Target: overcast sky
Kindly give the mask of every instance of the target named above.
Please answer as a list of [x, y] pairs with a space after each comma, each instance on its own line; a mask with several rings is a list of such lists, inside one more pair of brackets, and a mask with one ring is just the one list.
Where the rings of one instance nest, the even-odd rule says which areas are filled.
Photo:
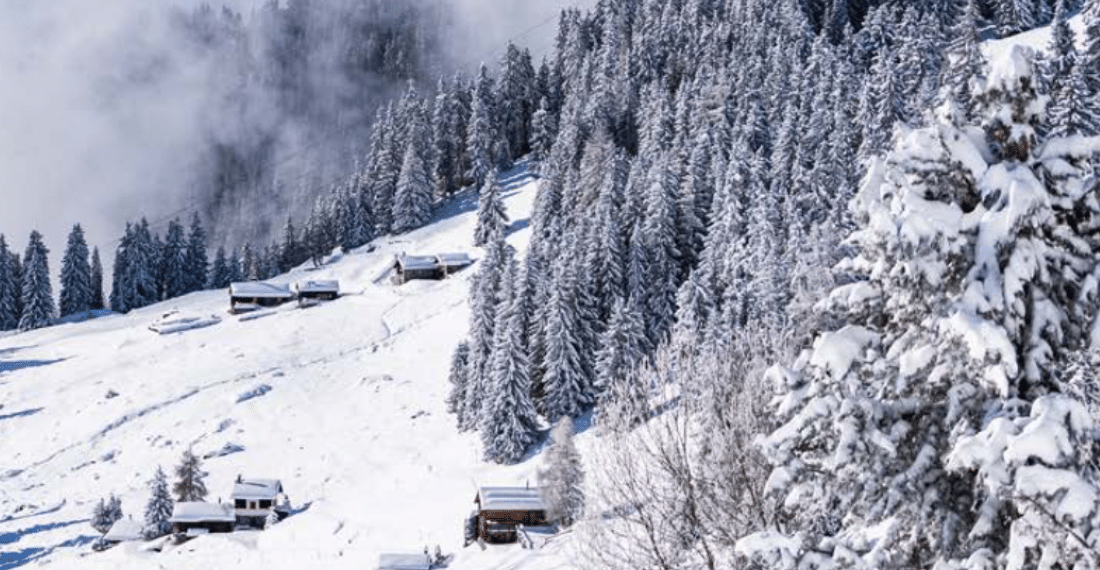
[[[154, 220], [186, 204], [190, 196], [181, 191], [194, 165], [187, 162], [204, 136], [198, 126], [208, 62], [178, 60], [159, 15], [164, 4], [142, 0], [5, 0], [0, 3], [0, 230], [17, 251], [22, 251], [31, 228], [42, 231], [51, 250], [51, 270], [57, 272], [69, 227], [83, 222], [91, 244], [112, 250], [125, 221], [145, 215]], [[561, 8], [578, 4], [573, 0], [458, 0], [460, 25], [450, 50], [465, 67], [475, 67], [481, 60], [496, 62], [509, 38], [532, 48], [538, 58], [549, 48], [556, 33], [556, 16]], [[229, 3], [245, 14], [261, 2], [254, 0], [233, 0]], [[143, 81], [141, 90], [128, 88], [133, 77], [154, 74], [154, 81]]]

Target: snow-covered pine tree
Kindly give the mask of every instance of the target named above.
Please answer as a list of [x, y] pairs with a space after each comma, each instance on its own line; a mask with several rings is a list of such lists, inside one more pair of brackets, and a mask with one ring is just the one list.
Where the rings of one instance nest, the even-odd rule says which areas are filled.
[[1036, 24], [1035, 4], [1034, 0], [994, 0], [997, 29], [1001, 37], [1005, 37], [1034, 28]]
[[[107, 500], [101, 498], [94, 508], [90, 520], [90, 525], [100, 534], [106, 534], [117, 520], [113, 518], [112, 506], [108, 504]], [[111, 495], [111, 502], [115, 500], [114, 495]]]
[[512, 247], [505, 241], [503, 233], [495, 234], [490, 242], [471, 290], [471, 309], [468, 368], [466, 375], [466, 398], [458, 419], [460, 428], [465, 430], [478, 428], [486, 402], [485, 393], [488, 389], [492, 365], [492, 355], [496, 317], [500, 298], [501, 276]]
[[432, 187], [421, 151], [418, 145], [410, 144], [405, 152], [399, 177], [393, 208], [393, 231], [399, 233], [409, 232], [425, 225], [431, 218]]
[[135, 224], [131, 244], [127, 251], [127, 258], [125, 278], [130, 296], [128, 303], [129, 309], [138, 309], [159, 302], [156, 277], [158, 261], [158, 252], [153, 237], [150, 232], [148, 221], [143, 218], [139, 223]]
[[580, 337], [581, 317], [577, 296], [578, 288], [575, 264], [564, 255], [558, 260], [546, 315], [546, 352], [543, 399], [537, 403], [541, 413], [553, 422], [565, 416], [578, 417], [593, 403], [593, 390], [588, 380], [581, 353], [585, 348]]
[[92, 250], [92, 311], [98, 311], [108, 308], [103, 298], [103, 263], [99, 258], [99, 248], [95, 246]]
[[537, 110], [534, 114], [532, 120], [530, 148], [532, 160], [540, 164], [539, 170], [541, 174], [541, 162], [548, 158], [557, 135], [557, 128], [556, 119], [550, 108], [550, 104], [546, 97], [542, 97]]
[[23, 309], [23, 298], [21, 294], [21, 284], [23, 280], [24, 262], [16, 252], [12, 251], [9, 254], [9, 268], [11, 272], [11, 277], [12, 281], [15, 285], [15, 299], [16, 315], [22, 315]]
[[648, 345], [642, 318], [642, 312], [622, 299], [618, 299], [615, 303], [607, 329], [600, 338], [600, 347], [596, 357], [595, 388], [598, 394], [602, 394], [612, 386], [622, 383], [632, 377], [632, 371], [644, 362]]
[[471, 117], [469, 122], [466, 145], [469, 161], [467, 177], [475, 187], [481, 188], [495, 163], [494, 156], [494, 144], [497, 139], [494, 93], [494, 83], [486, 67], [483, 63], [480, 68], [476, 85], [472, 98]]
[[499, 172], [495, 169], [491, 169], [486, 177], [484, 186], [480, 190], [479, 196], [477, 225], [475, 229], [475, 246], [485, 246], [496, 233], [504, 233], [508, 219], [501, 195], [502, 191], [499, 179]]
[[575, 445], [574, 436], [573, 418], [567, 416], [560, 419], [551, 431], [550, 444], [546, 452], [544, 462], [538, 473], [538, 482], [542, 495], [548, 506], [547, 519], [566, 527], [570, 526], [583, 515], [585, 498], [584, 483], [584, 469], [580, 454]]
[[469, 345], [468, 341], [462, 341], [456, 347], [453, 353], [449, 377], [451, 389], [447, 399], [448, 411], [460, 418], [464, 415], [463, 411], [466, 399], [466, 389], [469, 360]]
[[190, 293], [186, 290], [190, 284], [190, 277], [187, 273], [187, 239], [184, 234], [184, 224], [176, 219], [168, 222], [168, 230], [165, 235], [164, 242], [164, 247], [161, 253], [161, 263], [164, 281], [164, 297], [171, 299]]
[[61, 288], [59, 299], [59, 309], [61, 318], [91, 310], [93, 301], [93, 293], [91, 279], [91, 269], [88, 258], [88, 249], [81, 226], [77, 224], [73, 228], [69, 236], [65, 254], [63, 258], [60, 278]]
[[530, 397], [530, 383], [527, 356], [523, 347], [524, 322], [516, 309], [516, 272], [517, 264], [513, 253], [509, 249], [501, 278], [500, 293], [494, 328], [495, 333], [489, 373], [484, 395], [486, 402], [482, 415], [480, 428], [486, 460], [506, 464], [516, 463], [522, 458], [531, 444], [535, 441], [538, 428], [537, 415]]
[[43, 242], [41, 234], [35, 230], [31, 233], [24, 257], [21, 288], [22, 310], [19, 325], [20, 331], [28, 331], [49, 326], [56, 316], [48, 263], [48, 250]]
[[177, 502], [191, 502], [204, 500], [208, 493], [205, 482], [206, 473], [202, 468], [201, 459], [193, 453], [191, 449], [187, 449], [182, 455], [180, 463], [175, 469], [176, 481], [171, 488]]
[[128, 305], [130, 294], [128, 290], [128, 284], [125, 278], [127, 259], [133, 236], [132, 224], [127, 222], [124, 234], [116, 248], [115, 258], [112, 270], [112, 286], [109, 301], [111, 310], [117, 313], [125, 313], [131, 309]]
[[186, 293], [203, 290], [207, 287], [209, 266], [207, 248], [207, 237], [197, 213], [194, 214], [191, 221], [184, 264], [187, 281]]
[[167, 478], [162, 468], [158, 466], [157, 470], [153, 478], [149, 483], [150, 497], [146, 504], [144, 515], [144, 534], [147, 539], [159, 538], [171, 532], [171, 524], [169, 520], [173, 513], [174, 503], [169, 488]]
[[0, 331], [14, 330], [18, 325], [20, 316], [17, 305], [17, 299], [21, 294], [21, 284], [17, 282], [13, 273], [11, 255], [4, 236], [0, 234]]
[[971, 88], [971, 81], [983, 76], [985, 59], [981, 52], [981, 38], [979, 26], [981, 18], [978, 5], [979, 0], [966, 0], [963, 10], [959, 14], [958, 19], [951, 31], [951, 55], [948, 59], [949, 63], [944, 81], [947, 87], [943, 93], [954, 100], [960, 113], [962, 121], [969, 121], [975, 118], [976, 103]]
[[240, 282], [244, 281], [244, 271], [242, 258], [240, 250], [241, 249], [235, 248], [227, 261], [228, 267], [228, 279], [230, 283]]
[[790, 534], [764, 532], [742, 540], [740, 550], [775, 568], [830, 566], [889, 568], [937, 567], [950, 569], [1097, 567], [1100, 561], [1089, 538], [1100, 520], [1100, 477], [1090, 462], [1097, 442], [1095, 424], [1082, 403], [1059, 385], [1056, 374], [1072, 351], [1090, 343], [1092, 321], [1100, 305], [1097, 294], [1077, 286], [1098, 276], [1100, 242], [1088, 229], [1100, 221], [1096, 186], [1082, 184], [1100, 152], [1100, 140], [1043, 139], [1038, 132], [1044, 97], [1036, 92], [1031, 53], [1018, 45], [999, 57], [986, 81], [978, 82], [983, 122], [981, 130], [952, 124], [953, 113], [900, 139], [885, 161], [874, 161], [853, 206], [860, 228], [853, 237], [858, 250], [842, 265], [856, 274], [818, 306], [836, 324], [799, 357], [792, 368], [774, 367], [768, 376], [784, 394], [777, 409], [783, 424], [761, 443], [774, 468], [767, 486], [785, 508]]
[[432, 139], [431, 166], [430, 171], [435, 197], [441, 198], [449, 194], [455, 182], [457, 170], [457, 156], [460, 143], [454, 130], [457, 110], [454, 95], [441, 76], [438, 82], [432, 113], [431, 130]]
[[301, 258], [301, 245], [298, 241], [298, 232], [294, 227], [294, 220], [287, 217], [285, 226], [283, 226], [283, 242], [279, 244], [278, 257], [278, 269], [279, 273], [285, 273], [291, 270], [303, 261]]
[[214, 289], [223, 289], [229, 286], [231, 282], [231, 271], [227, 254], [224, 246], [219, 246], [216, 252], [214, 261], [211, 267], [209, 283], [205, 288]]

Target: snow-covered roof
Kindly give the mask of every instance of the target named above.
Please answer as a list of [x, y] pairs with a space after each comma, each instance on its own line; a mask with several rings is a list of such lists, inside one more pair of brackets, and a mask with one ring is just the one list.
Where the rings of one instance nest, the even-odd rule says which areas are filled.
[[235, 499], [264, 500], [274, 500], [278, 494], [282, 492], [282, 486], [280, 480], [268, 479], [250, 479], [240, 478], [234, 485], [231, 497]]
[[432, 256], [412, 256], [403, 254], [398, 256], [396, 261], [403, 271], [407, 271], [411, 270], [415, 271], [434, 270], [439, 269], [439, 263], [436, 257]]
[[538, 488], [520, 487], [482, 487], [477, 491], [481, 510], [529, 511], [547, 510], [547, 506]]
[[220, 522], [236, 522], [235, 514], [231, 506], [205, 502], [181, 502], [175, 504], [170, 522], [175, 523]]
[[436, 256], [440, 264], [449, 267], [457, 267], [470, 265], [473, 263], [473, 259], [466, 253], [443, 253]]
[[290, 289], [289, 285], [278, 285], [264, 282], [255, 281], [251, 282], [246, 282], [234, 283], [230, 285], [230, 295], [234, 297], [251, 298], [263, 298], [288, 299], [294, 296]]
[[423, 553], [418, 553], [414, 554], [381, 554], [379, 562], [379, 570], [430, 570], [431, 563], [427, 555]]
[[115, 522], [109, 530], [104, 536], [104, 540], [112, 542], [119, 542], [134, 541], [143, 539], [143, 525], [139, 522], [131, 518], [124, 518]]
[[339, 282], [335, 280], [319, 280], [317, 281], [307, 281], [298, 283], [297, 288], [299, 293], [339, 293]]

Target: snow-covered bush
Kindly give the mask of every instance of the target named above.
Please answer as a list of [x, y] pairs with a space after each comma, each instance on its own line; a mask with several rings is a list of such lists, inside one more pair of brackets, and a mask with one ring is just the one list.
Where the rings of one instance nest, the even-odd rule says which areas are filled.
[[888, 157], [873, 163], [851, 209], [860, 229], [850, 239], [857, 253], [841, 264], [857, 281], [841, 288], [817, 307], [843, 324], [824, 334], [789, 367], [774, 375], [781, 426], [760, 442], [773, 468], [765, 489], [780, 501], [791, 532], [759, 533], [739, 542], [740, 553], [771, 567], [826, 568], [1097, 568], [1100, 539], [1100, 481], [1091, 454], [1096, 442], [1095, 422], [1079, 399], [1057, 377], [1071, 353], [1089, 345], [1097, 311], [1100, 191], [1090, 177], [1098, 144], [1091, 139], [1043, 138], [1038, 129], [1047, 99], [1036, 91], [1030, 51], [1016, 47], [995, 62], [987, 78], [976, 82], [982, 128], [952, 124], [950, 108], [929, 126], [902, 133]]

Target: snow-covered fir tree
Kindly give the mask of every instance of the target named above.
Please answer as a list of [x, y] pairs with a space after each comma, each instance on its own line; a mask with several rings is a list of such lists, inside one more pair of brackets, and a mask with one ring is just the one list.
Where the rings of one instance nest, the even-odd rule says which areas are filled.
[[504, 262], [494, 327], [494, 336], [488, 375], [481, 397], [487, 400], [482, 413], [480, 430], [486, 460], [502, 463], [516, 463], [522, 458], [531, 444], [535, 441], [538, 429], [538, 420], [534, 405], [530, 397], [530, 383], [527, 357], [522, 347], [525, 325], [515, 303], [517, 263], [510, 249]]
[[480, 68], [472, 98], [472, 105], [466, 142], [466, 147], [469, 160], [467, 178], [479, 189], [485, 182], [495, 163], [494, 156], [494, 144], [498, 136], [495, 120], [496, 107], [494, 97], [494, 83], [489, 74], [487, 66], [483, 64]]
[[232, 270], [230, 266], [231, 261], [227, 255], [224, 246], [219, 246], [215, 254], [215, 258], [211, 267], [208, 285], [204, 288], [215, 289], [223, 289], [228, 287], [232, 282]]
[[161, 252], [161, 261], [164, 285], [164, 296], [169, 299], [181, 296], [189, 292], [190, 278], [188, 274], [187, 261], [188, 247], [183, 226], [178, 219], [169, 222], [164, 245]]
[[42, 328], [50, 325], [56, 316], [48, 260], [49, 251], [43, 242], [43, 237], [38, 231], [32, 231], [23, 259], [21, 291], [22, 309], [18, 327], [22, 332]]
[[461, 418], [465, 415], [464, 410], [466, 399], [466, 390], [469, 361], [469, 345], [468, 341], [462, 341], [453, 352], [449, 378], [451, 389], [447, 399], [447, 407], [449, 412]]
[[91, 310], [101, 310], [106, 308], [104, 293], [103, 268], [98, 247], [92, 249], [91, 260]]
[[123, 517], [122, 506], [121, 499], [112, 494], [106, 499], [101, 499], [94, 507], [90, 523], [95, 530], [101, 534], [106, 534], [116, 522]]
[[94, 303], [94, 291], [92, 281], [92, 269], [89, 263], [89, 253], [83, 230], [78, 223], [71, 231], [63, 259], [60, 278], [61, 288], [59, 299], [59, 311], [62, 318], [92, 310]]
[[179, 464], [175, 469], [176, 482], [172, 485], [172, 492], [178, 502], [199, 501], [204, 500], [208, 494], [205, 482], [207, 474], [202, 468], [201, 459], [189, 449], [183, 453]]
[[787, 511], [788, 527], [799, 531], [780, 538], [773, 533], [754, 535], [741, 543], [741, 551], [777, 568], [838, 563], [869, 567], [1024, 568], [1041, 559], [1045, 564], [1100, 563], [1088, 538], [1100, 518], [1099, 479], [1090, 464], [1096, 433], [1085, 405], [1056, 382], [1056, 373], [1072, 349], [1087, 345], [1100, 297], [1075, 285], [1096, 276], [1098, 243], [1088, 230], [1100, 217], [1095, 187], [1084, 183], [1100, 150], [1100, 143], [1074, 144], [1040, 135], [1044, 96], [1037, 91], [1031, 52], [1017, 46], [1002, 56], [979, 86], [981, 128], [951, 122], [958, 115], [949, 111], [936, 121], [901, 138], [884, 161], [875, 161], [853, 206], [860, 224], [855, 255], [843, 264], [854, 279], [832, 292], [821, 306], [838, 325], [819, 336], [791, 367], [775, 367], [770, 376], [783, 393], [778, 412], [784, 424], [764, 440], [764, 451], [775, 466], [767, 486]]
[[144, 534], [147, 539], [159, 538], [171, 532], [171, 524], [169, 520], [173, 514], [174, 503], [169, 488], [167, 477], [162, 468], [158, 466], [157, 470], [153, 478], [148, 482], [150, 495], [145, 507], [144, 518]]
[[185, 275], [188, 283], [185, 292], [189, 293], [205, 289], [209, 281], [208, 276], [209, 265], [207, 247], [207, 235], [199, 217], [196, 213], [192, 218], [188, 236], [186, 252], [184, 260]]
[[494, 167], [486, 177], [484, 186], [480, 190], [478, 201], [477, 223], [475, 231], [475, 245], [480, 246], [486, 245], [492, 237], [498, 233], [504, 233], [508, 221], [508, 217], [503, 203], [502, 190], [499, 178], [499, 173]]
[[399, 233], [407, 232], [422, 227], [431, 219], [432, 188], [426, 163], [418, 144], [410, 144], [406, 150], [399, 175], [393, 208], [393, 231]]
[[553, 521], [564, 526], [570, 526], [583, 515], [584, 507], [584, 469], [580, 454], [575, 445], [573, 421], [571, 417], [565, 416], [558, 421], [551, 431], [550, 442], [538, 474], [538, 485], [548, 506], [547, 517]]
[[17, 301], [21, 294], [21, 284], [16, 278], [13, 260], [4, 236], [0, 234], [0, 331], [14, 330], [19, 324], [20, 313]]

